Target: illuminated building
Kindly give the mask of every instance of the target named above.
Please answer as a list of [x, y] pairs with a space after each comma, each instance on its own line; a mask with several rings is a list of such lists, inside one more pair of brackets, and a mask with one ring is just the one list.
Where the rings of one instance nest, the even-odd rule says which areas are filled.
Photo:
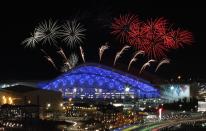
[[44, 89], [61, 91], [64, 97], [81, 98], [107, 98], [111, 99], [116, 98], [124, 99], [125, 97], [136, 98], [154, 98], [159, 97], [159, 91], [150, 83], [149, 82], [126, 73], [107, 67], [97, 64], [86, 64], [79, 66], [71, 70], [51, 81], [43, 83], [39, 83], [39, 87], [43, 88]]

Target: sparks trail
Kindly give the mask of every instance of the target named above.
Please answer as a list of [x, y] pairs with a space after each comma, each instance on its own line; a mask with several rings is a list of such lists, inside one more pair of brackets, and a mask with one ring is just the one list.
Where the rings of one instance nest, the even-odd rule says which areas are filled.
[[149, 61], [145, 63], [142, 67], [139, 73], [139, 75], [144, 71], [146, 67], [150, 67], [151, 66], [151, 62], [155, 62], [157, 60], [150, 59], [152, 60], [147, 60]]
[[166, 58], [165, 58], [161, 61], [160, 61], [156, 68], [155, 73], [159, 68], [159, 67], [163, 65], [164, 64], [169, 64], [170, 62], [170, 60]]
[[58, 69], [55, 64], [51, 57], [49, 56], [43, 56], [48, 60], [46, 61], [50, 62], [55, 69], [58, 70]]
[[105, 45], [102, 45], [99, 49], [99, 61], [101, 61], [102, 56], [105, 50], [109, 49], [108, 43], [105, 43]]
[[60, 48], [59, 51], [56, 52], [59, 53], [64, 59], [64, 61], [67, 61], [68, 59], [65, 54], [62, 48]]
[[132, 58], [129, 63], [128, 68], [128, 72], [132, 63], [137, 61], [137, 58]]
[[132, 46], [125, 45], [120, 51], [116, 53], [115, 59], [113, 65], [114, 67], [116, 63], [116, 62], [121, 56], [122, 53], [123, 55], [124, 51], [125, 51]]
[[71, 68], [74, 68], [78, 62], [78, 56], [77, 55], [73, 53], [74, 54], [71, 54], [69, 58], [69, 62], [71, 63]]
[[137, 52], [130, 61], [128, 67], [128, 72], [132, 63], [137, 61], [137, 57], [136, 59], [137, 56], [142, 54], [143, 55], [144, 55], [144, 51], [141, 51], [141, 50]]
[[85, 57], [83, 48], [81, 46], [79, 47], [82, 59], [84, 62], [85, 64]]
[[144, 51], [140, 50], [141, 51], [137, 51], [137, 52], [134, 56], [133, 58], [135, 58], [139, 55], [144, 55]]
[[62, 26], [63, 30], [61, 32], [63, 38], [62, 41], [66, 42], [67, 45], [71, 47], [73, 47], [77, 44], [82, 43], [82, 38], [83, 40], [85, 35], [84, 32], [86, 31], [81, 24], [76, 22], [76, 20], [72, 20], [74, 21], [68, 21]]

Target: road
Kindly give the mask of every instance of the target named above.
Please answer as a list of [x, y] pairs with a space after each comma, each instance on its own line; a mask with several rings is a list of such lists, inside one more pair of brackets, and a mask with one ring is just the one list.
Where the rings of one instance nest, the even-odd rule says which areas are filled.
[[177, 125], [183, 123], [193, 123], [199, 121], [206, 121], [206, 118], [198, 118], [194, 117], [196, 118], [187, 118], [176, 120], [178, 119], [173, 120], [169, 120], [161, 121], [150, 123], [141, 124], [133, 125], [117, 129], [113, 130], [116, 131], [157, 131], [161, 129], [166, 127], [171, 126]]

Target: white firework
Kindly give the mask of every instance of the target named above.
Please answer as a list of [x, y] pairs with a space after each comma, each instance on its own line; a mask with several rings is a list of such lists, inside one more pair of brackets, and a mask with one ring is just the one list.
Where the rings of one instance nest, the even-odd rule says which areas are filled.
[[125, 45], [119, 52], [118, 51], [115, 57], [115, 59], [113, 65], [114, 67], [116, 63], [116, 62], [121, 56], [124, 52], [125, 51], [132, 46]]
[[64, 61], [67, 61], [68, 59], [65, 54], [62, 48], [61, 47], [59, 51], [56, 52], [58, 53], [63, 57]]
[[83, 33], [86, 29], [85, 30], [81, 24], [76, 22], [76, 20], [72, 20], [74, 21], [69, 22], [71, 21], [68, 21], [62, 26], [63, 30], [61, 32], [62, 38], [63, 36], [63, 41], [67, 43], [67, 45], [71, 47], [75, 46], [75, 44], [77, 44], [82, 43], [82, 39], [86, 38], [85, 37], [85, 34]]
[[83, 48], [81, 46], [79, 47], [81, 55], [83, 61], [85, 62], [85, 57]]
[[156, 60], [152, 59], [148, 61], [148, 63], [155, 62], [156, 62]]
[[152, 60], [147, 60], [149, 61], [145, 63], [142, 67], [139, 73], [140, 74], [144, 71], [146, 67], [150, 67], [151, 66], [151, 62], [155, 62], [155, 60], [151, 59]]
[[46, 22], [48, 21], [45, 21], [41, 23], [40, 22], [36, 29], [36, 31], [39, 35], [40, 39], [43, 40], [43, 43], [47, 43], [48, 42], [49, 44], [56, 43], [56, 39], [60, 36], [60, 27], [57, 23], [57, 21], [48, 20], [50, 21]]
[[155, 72], [158, 70], [161, 65], [165, 64], [169, 64], [170, 62], [170, 60], [166, 58], [164, 58], [164, 59], [160, 61], [156, 68]]
[[54, 62], [50, 56], [44, 56], [47, 60], [47, 61], [51, 63], [54, 68], [57, 69], [57, 68]]
[[69, 62], [71, 63], [71, 68], [75, 67], [77, 65], [78, 61], [78, 56], [75, 54], [71, 54], [69, 58]]
[[24, 44], [27, 49], [27, 47], [34, 48], [36, 47], [36, 43], [37, 45], [40, 40], [40, 36], [38, 32], [33, 32], [35, 33], [31, 33], [31, 36], [25, 39], [22, 43], [23, 44]]
[[99, 49], [99, 61], [101, 61], [102, 56], [105, 50], [109, 49], [109, 47], [107, 43], [104, 44], [106, 45], [102, 45]]
[[137, 61], [137, 59], [136, 58], [132, 58], [129, 63], [128, 68], [128, 72], [130, 68], [130, 67], [133, 62]]
[[146, 53], [144, 51], [140, 50], [141, 51], [137, 51], [137, 52], [134, 56], [133, 58], [135, 58], [139, 55], [144, 55]]
[[132, 63], [138, 60], [137, 59], [136, 57], [142, 54], [144, 55], [144, 51], [141, 50], [136, 53], [135, 54], [131, 60], [130, 61], [128, 66], [128, 70], [129, 70]]

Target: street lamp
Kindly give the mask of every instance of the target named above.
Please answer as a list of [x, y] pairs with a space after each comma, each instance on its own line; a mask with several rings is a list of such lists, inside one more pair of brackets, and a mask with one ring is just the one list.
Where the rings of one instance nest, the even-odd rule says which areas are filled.
[[181, 110], [182, 104], [179, 105], [179, 106]]

